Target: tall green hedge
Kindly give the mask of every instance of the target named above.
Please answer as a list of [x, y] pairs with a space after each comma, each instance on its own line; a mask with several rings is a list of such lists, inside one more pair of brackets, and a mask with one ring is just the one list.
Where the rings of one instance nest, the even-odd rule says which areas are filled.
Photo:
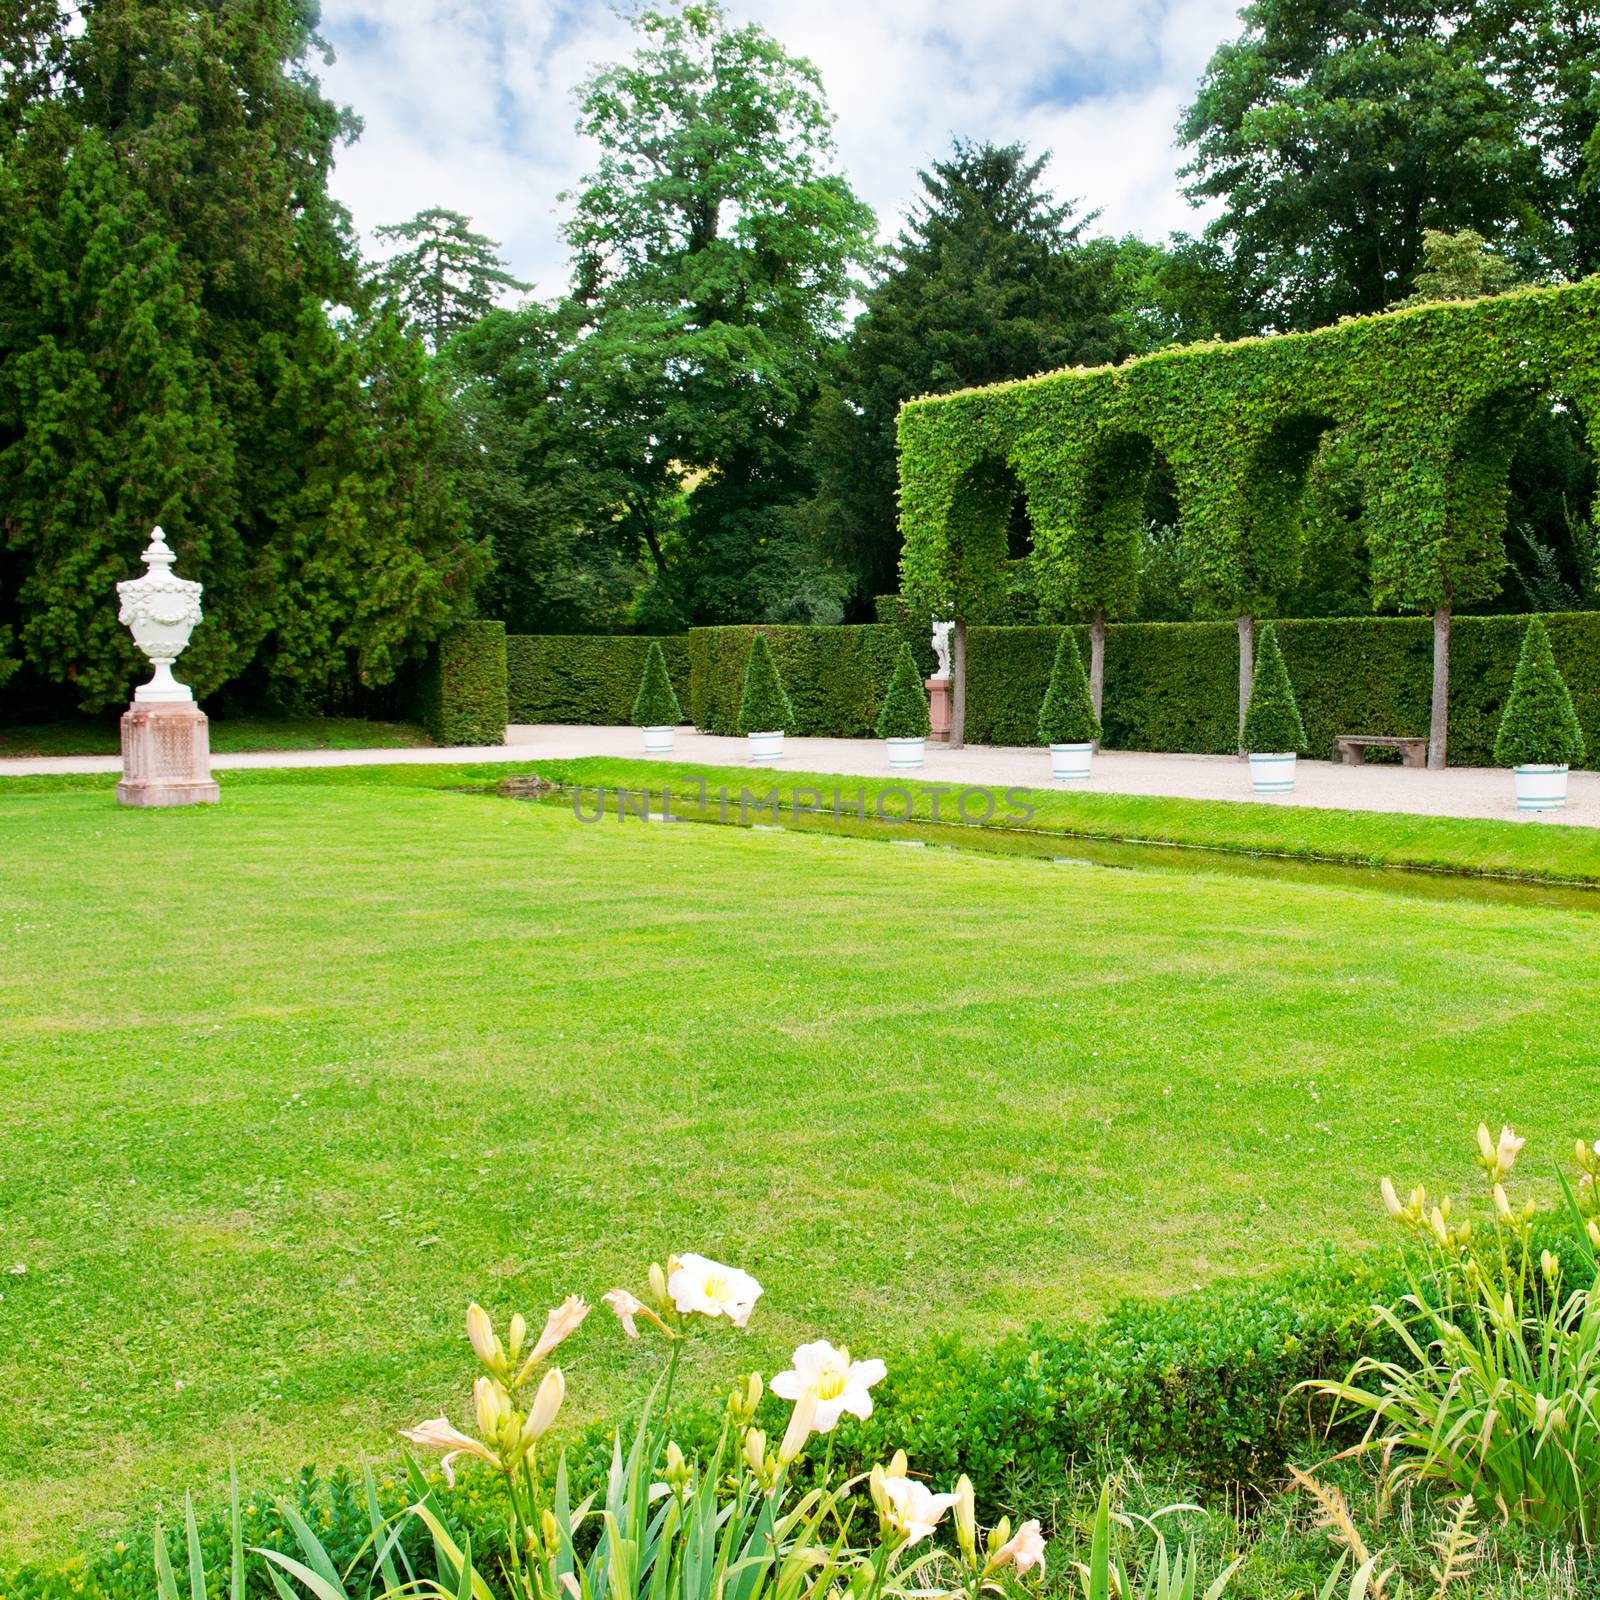
[[686, 705], [689, 677], [688, 640], [682, 635], [653, 638], [636, 636], [512, 636], [507, 639], [510, 720], [519, 723], [619, 725], [628, 724], [651, 644], [660, 643], [671, 681], [681, 703]]
[[[1113, 749], [1232, 754], [1238, 738], [1238, 645], [1233, 622], [1114, 624], [1107, 628], [1104, 744]], [[1339, 733], [1427, 734], [1431, 685], [1432, 622], [1424, 617], [1281, 620], [1275, 630], [1296, 690], [1310, 757], [1330, 759]], [[765, 627], [802, 735], [871, 737], [901, 641], [914, 631], [906, 621], [831, 628]], [[639, 638], [513, 637], [507, 641], [513, 721], [622, 724], [627, 722], [650, 641]], [[969, 628], [967, 738], [971, 743], [1032, 745], [1060, 630], [1055, 627]], [[1528, 618], [1461, 616], [1453, 625], [1449, 751], [1454, 765], [1494, 765], [1493, 747]], [[697, 729], [733, 734], [753, 626], [696, 629], [661, 642], [680, 699]], [[1545, 624], [1595, 763], [1600, 758], [1600, 613], [1548, 615]], [[931, 668], [931, 648], [916, 629], [920, 668]], [[1081, 655], [1088, 656], [1088, 629], [1073, 629]]]
[[[842, 627], [762, 626], [795, 712], [792, 733], [804, 736], [871, 737], [902, 643], [902, 634], [890, 625], [868, 624]], [[716, 734], [737, 734], [739, 704], [755, 626], [696, 628], [689, 633], [690, 716], [697, 729]]]
[[[1110, 748], [1230, 754], [1237, 748], [1238, 639], [1232, 622], [1113, 625], [1107, 628], [1104, 742]], [[1274, 628], [1296, 690], [1310, 757], [1329, 759], [1339, 733], [1427, 735], [1430, 705], [1432, 632], [1429, 618], [1280, 620]], [[1035, 741], [1034, 711], [1046, 691], [1059, 627], [969, 629], [967, 737], [971, 743], [1026, 745]], [[1527, 624], [1525, 616], [1464, 617], [1453, 621], [1449, 754], [1453, 765], [1494, 765], [1493, 744]], [[1548, 615], [1544, 621], [1592, 754], [1600, 727], [1600, 613]], [[1086, 650], [1087, 628], [1077, 628], [1079, 649]]]
[[507, 639], [504, 624], [497, 621], [470, 621], [458, 625], [438, 640], [423, 675], [421, 712], [424, 725], [435, 743], [450, 746], [498, 745], [504, 743], [507, 721]]

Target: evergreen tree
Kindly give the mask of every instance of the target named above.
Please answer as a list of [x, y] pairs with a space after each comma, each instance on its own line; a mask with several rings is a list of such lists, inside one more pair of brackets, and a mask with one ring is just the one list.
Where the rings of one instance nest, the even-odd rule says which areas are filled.
[[646, 661], [632, 713], [633, 724], [642, 727], [674, 727], [683, 721], [681, 706], [669, 676], [660, 641], [652, 641], [647, 652]]
[[1094, 712], [1088, 680], [1079, 651], [1071, 632], [1063, 630], [1057, 645], [1048, 686], [1039, 714], [1037, 727], [1040, 744], [1048, 745], [1092, 743], [1101, 737], [1101, 724]]
[[1575, 765], [1585, 758], [1585, 742], [1569, 691], [1557, 667], [1546, 629], [1537, 615], [1528, 623], [1509, 695], [1498, 730], [1494, 748], [1495, 761], [1504, 766], [1544, 764]]
[[925, 687], [909, 645], [902, 642], [896, 664], [876, 724], [876, 733], [883, 738], [926, 738], [931, 730], [930, 715]]
[[1268, 621], [1257, 635], [1251, 694], [1243, 726], [1242, 738], [1247, 751], [1257, 754], [1276, 754], [1304, 751], [1306, 737], [1291, 683], [1273, 625]]
[[306, 61], [319, 44], [307, 0], [239, 0], [223, 7], [176, 0], [95, 0], [71, 28], [50, 29], [49, 5], [34, 7], [32, 32], [5, 38], [0, 91], [14, 87], [40, 59], [24, 109], [0, 129], [6, 292], [0, 314], [0, 447], [11, 536], [0, 559], [0, 626], [14, 633], [35, 694], [60, 684], [87, 710], [123, 701], [132, 673], [107, 583], [133, 573], [153, 520], [163, 522], [185, 573], [204, 582], [207, 620], [183, 658], [187, 676], [201, 694], [235, 680], [254, 693], [310, 702], [354, 681], [383, 682], [460, 611], [485, 563], [463, 540], [458, 503], [443, 464], [444, 417], [433, 381], [390, 319], [328, 314], [330, 307], [360, 310], [362, 294], [350, 220], [326, 190], [335, 145], [354, 125], [322, 95]]
[[744, 678], [738, 721], [738, 731], [744, 734], [789, 731], [794, 724], [794, 713], [764, 632], [757, 631], [753, 637]]
[[376, 236], [388, 242], [409, 246], [373, 267], [371, 277], [376, 294], [393, 303], [404, 321], [420, 331], [433, 351], [440, 351], [451, 336], [486, 316], [506, 291], [528, 291], [532, 286], [507, 272], [497, 241], [470, 230], [470, 219], [457, 212], [437, 207], [426, 209], [405, 223], [376, 228]]
[[1118, 360], [1129, 350], [1128, 332], [1116, 316], [1116, 248], [1107, 241], [1085, 242], [1082, 234], [1093, 218], [1054, 198], [1042, 181], [1048, 155], [1030, 158], [1021, 144], [1002, 147], [957, 142], [950, 156], [920, 175], [924, 193], [838, 359], [814, 420], [812, 442], [826, 549], [856, 576], [858, 604], [869, 609], [872, 595], [896, 591], [899, 549], [895, 421], [900, 403], [916, 395], [996, 382], [1066, 365]]

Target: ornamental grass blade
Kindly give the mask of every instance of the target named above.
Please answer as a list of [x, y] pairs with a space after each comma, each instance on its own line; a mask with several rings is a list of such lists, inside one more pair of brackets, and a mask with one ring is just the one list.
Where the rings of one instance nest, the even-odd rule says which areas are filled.
[[236, 1462], [230, 1452], [230, 1600], [245, 1600], [245, 1576], [238, 1480]]
[[187, 1555], [191, 1600], [207, 1600], [207, 1588], [203, 1554], [191, 1494], [185, 1493], [185, 1519]]
[[447, 1580], [453, 1584], [459, 1580], [464, 1568], [470, 1573], [470, 1590], [473, 1600], [497, 1600], [481, 1576], [467, 1568], [463, 1553], [433, 1507], [424, 1502], [418, 1502], [411, 1507], [411, 1513], [423, 1522], [431, 1534], [441, 1582]]
[[180, 1600], [176, 1579], [162, 1527], [158, 1518], [154, 1531], [153, 1552], [158, 1600]]

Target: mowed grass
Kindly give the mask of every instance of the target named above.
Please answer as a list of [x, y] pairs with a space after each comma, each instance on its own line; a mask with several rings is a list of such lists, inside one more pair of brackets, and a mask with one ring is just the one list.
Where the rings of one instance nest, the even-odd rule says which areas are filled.
[[[232, 717], [209, 717], [208, 736], [213, 753], [419, 747], [431, 744], [422, 727], [412, 723], [318, 716]], [[119, 754], [120, 749], [119, 714], [47, 724], [0, 725], [0, 758]]]
[[[460, 1416], [470, 1372], [460, 1321], [468, 1298], [536, 1320], [562, 1293], [641, 1285], [647, 1261], [690, 1247], [749, 1267], [768, 1289], [746, 1337], [701, 1351], [691, 1379], [710, 1392], [752, 1365], [770, 1374], [800, 1339], [825, 1335], [894, 1361], [944, 1330], [977, 1337], [1092, 1312], [1127, 1292], [1165, 1292], [1383, 1234], [1376, 1180], [1471, 1183], [1471, 1125], [1507, 1118], [1530, 1137], [1523, 1165], [1551, 1191], [1555, 1159], [1592, 1126], [1600, 919], [1592, 913], [1173, 870], [1122, 871], [930, 852], [835, 837], [576, 819], [566, 810], [414, 787], [394, 775], [231, 784], [220, 808], [123, 812], [102, 792], [0, 793], [0, 1559], [61, 1554], [192, 1487], [215, 1501], [232, 1451], [246, 1483], [395, 1450], [397, 1428], [443, 1409]], [[635, 1392], [649, 1349], [626, 1346], [602, 1309], [564, 1353], [574, 1418]]]

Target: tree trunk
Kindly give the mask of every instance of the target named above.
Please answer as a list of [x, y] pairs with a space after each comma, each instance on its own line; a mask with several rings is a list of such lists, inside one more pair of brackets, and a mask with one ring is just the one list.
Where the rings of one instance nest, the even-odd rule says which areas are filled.
[[1442, 770], [1446, 767], [1449, 681], [1449, 660], [1451, 612], [1447, 606], [1434, 611], [1432, 702], [1427, 766], [1432, 770]]
[[1090, 638], [1091, 653], [1089, 675], [1091, 697], [1094, 713], [1098, 720], [1102, 715], [1104, 675], [1105, 615], [1103, 610], [1096, 610], [1091, 617]]
[[1247, 754], [1244, 737], [1244, 725], [1250, 699], [1253, 681], [1253, 642], [1254, 634], [1253, 617], [1243, 613], [1236, 618], [1239, 645], [1238, 754], [1241, 758]]
[[954, 622], [951, 635], [951, 696], [949, 748], [955, 749], [964, 747], [966, 696], [966, 624], [958, 617]]

